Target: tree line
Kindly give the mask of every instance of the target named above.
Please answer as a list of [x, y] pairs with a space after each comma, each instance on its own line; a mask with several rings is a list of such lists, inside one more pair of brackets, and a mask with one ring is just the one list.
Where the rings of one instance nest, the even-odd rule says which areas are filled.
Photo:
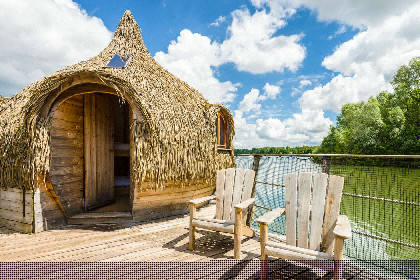
[[309, 154], [314, 153], [314, 151], [319, 147], [317, 146], [308, 146], [294, 147], [290, 147], [286, 146], [288, 147], [265, 147], [261, 148], [243, 149], [235, 149], [234, 151], [235, 155], [240, 154]]
[[320, 146], [282, 147], [270, 147], [246, 149], [235, 149], [235, 154], [309, 154], [313, 153], [344, 154], [420, 154], [420, 56], [411, 60], [408, 65], [401, 66], [395, 74], [391, 83], [395, 92], [384, 91], [364, 102], [346, 104], [342, 106], [341, 113], [337, 118], [337, 124], [330, 127], [329, 133], [323, 140]]

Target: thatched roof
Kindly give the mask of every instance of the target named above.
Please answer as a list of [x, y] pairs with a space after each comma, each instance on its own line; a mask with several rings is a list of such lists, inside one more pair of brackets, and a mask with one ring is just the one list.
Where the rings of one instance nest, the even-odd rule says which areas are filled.
[[5, 107], [7, 102], [8, 102], [8, 98], [4, 97], [0, 95], [0, 113], [4, 105]]
[[[52, 95], [73, 84], [75, 80], [90, 77], [113, 89], [128, 101], [140, 118], [132, 127], [135, 150], [133, 155], [136, 159], [134, 168], [137, 181], [147, 180], [159, 183], [169, 180], [208, 178], [212, 177], [216, 169], [233, 165], [233, 156], [219, 155], [216, 146], [216, 130], [215, 123], [218, 110], [226, 110], [232, 130], [231, 137], [233, 136], [233, 118], [227, 109], [219, 105], [212, 105], [196, 90], [170, 73], [158, 64], [147, 51], [137, 24], [130, 12], [126, 11], [121, 20], [110, 44], [98, 55], [90, 59], [68, 67], [31, 84], [6, 102], [7, 106], [0, 111], [0, 186], [23, 187], [30, 188], [38, 175], [49, 171], [51, 143], [50, 136], [51, 114], [45, 114]], [[125, 68], [115, 68], [105, 67], [115, 54], [132, 56]]]

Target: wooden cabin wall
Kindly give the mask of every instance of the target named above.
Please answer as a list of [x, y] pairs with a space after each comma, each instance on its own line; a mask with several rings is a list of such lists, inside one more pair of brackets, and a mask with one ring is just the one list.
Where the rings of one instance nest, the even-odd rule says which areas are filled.
[[134, 220], [141, 221], [158, 218], [187, 213], [188, 211], [188, 201], [195, 198], [207, 196], [213, 194], [216, 185], [212, 185], [198, 181], [194, 184], [191, 184], [187, 186], [181, 186], [179, 182], [168, 182], [164, 189], [160, 189], [146, 190], [149, 184], [151, 188], [153, 183], [143, 183], [143, 191], [140, 191], [140, 186], [137, 184], [134, 190], [133, 209], [132, 211]]
[[[54, 113], [52, 122], [51, 135], [52, 156], [49, 177], [56, 193], [59, 198], [62, 205], [68, 215], [74, 215], [84, 211], [83, 200], [84, 196], [84, 120], [83, 95], [76, 95], [66, 100], [58, 107]], [[57, 219], [58, 212], [56, 210], [46, 211], [44, 217], [47, 221]], [[47, 193], [43, 192], [43, 198], [49, 197]]]
[[[65, 214], [61, 211], [56, 199], [59, 198], [54, 198], [55, 194], [51, 192], [52, 186], [50, 182], [48, 182], [49, 178], [46, 178], [47, 182], [41, 183], [39, 187], [40, 197], [40, 207], [43, 211], [35, 217], [35, 220], [42, 220], [42, 230], [47, 230], [56, 228], [66, 224]], [[47, 189], [47, 184], [50, 184], [49, 189]]]
[[[4, 227], [18, 232], [29, 233], [33, 232], [33, 210], [39, 214], [41, 213], [40, 200], [39, 195], [40, 193], [38, 189], [35, 194], [30, 190], [26, 190], [24, 195], [23, 189], [17, 188], [0, 189], [0, 227]], [[36, 220], [34, 232], [42, 231], [42, 220]]]

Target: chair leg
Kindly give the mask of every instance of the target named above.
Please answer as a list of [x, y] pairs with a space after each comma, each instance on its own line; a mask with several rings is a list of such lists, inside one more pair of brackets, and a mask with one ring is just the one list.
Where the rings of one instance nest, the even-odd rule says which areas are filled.
[[240, 259], [241, 248], [242, 230], [242, 209], [238, 209], [238, 207], [235, 212], [235, 218], [234, 237], [234, 259]]
[[260, 276], [261, 280], [266, 280], [268, 276], [268, 256], [266, 255], [262, 255], [261, 258], [261, 274]]
[[342, 280], [343, 264], [343, 254], [344, 240], [345, 239], [336, 237], [334, 242], [334, 266], [333, 279], [336, 280]]
[[193, 219], [195, 218], [196, 212], [196, 208], [195, 204], [190, 203], [189, 206], [190, 217], [189, 230], [189, 250], [195, 250], [195, 228], [192, 224]]
[[261, 280], [266, 280], [268, 276], [268, 255], [265, 254], [265, 248], [268, 238], [268, 225], [266, 224], [260, 224], [260, 237], [261, 257]]
[[190, 224], [189, 231], [189, 250], [195, 250], [195, 227]]

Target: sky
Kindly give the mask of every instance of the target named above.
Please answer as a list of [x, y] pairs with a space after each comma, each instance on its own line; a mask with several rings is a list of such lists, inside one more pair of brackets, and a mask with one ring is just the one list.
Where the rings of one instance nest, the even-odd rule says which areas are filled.
[[343, 104], [364, 101], [384, 90], [392, 92], [390, 82], [398, 68], [420, 54], [420, 2], [411, 0], [347, 0], [337, 1], [317, 0], [132, 0], [20, 0], [10, 1], [0, 0], [0, 95], [9, 98], [33, 82], [58, 70], [96, 55], [107, 46], [125, 10], [130, 10], [140, 27], [143, 39], [151, 55], [165, 68], [198, 90], [211, 102], [225, 105], [233, 114], [235, 125], [234, 148], [318, 145], [328, 133], [330, 125], [334, 125]]

